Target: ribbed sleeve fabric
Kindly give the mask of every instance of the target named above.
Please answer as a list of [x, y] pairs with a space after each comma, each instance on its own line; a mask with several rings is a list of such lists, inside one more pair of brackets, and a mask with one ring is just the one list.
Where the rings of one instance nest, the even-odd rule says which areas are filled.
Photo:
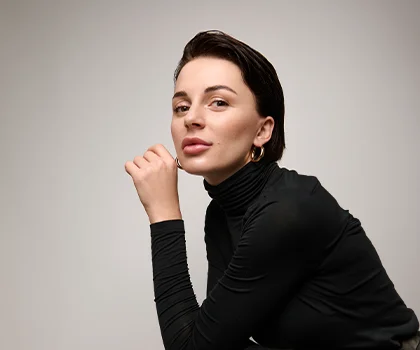
[[[219, 186], [204, 185], [213, 199], [206, 212], [205, 233], [208, 267], [207, 295], [201, 306], [197, 303], [188, 269], [184, 220], [168, 220], [150, 224], [154, 288], [156, 308], [165, 349], [174, 350], [314, 349], [399, 349], [402, 341], [415, 335], [419, 326], [418, 319], [412, 310], [406, 307], [388, 276], [377, 253], [358, 220], [340, 206], [315, 177], [303, 175], [269, 164], [248, 164]], [[251, 337], [262, 345], [253, 344]]]

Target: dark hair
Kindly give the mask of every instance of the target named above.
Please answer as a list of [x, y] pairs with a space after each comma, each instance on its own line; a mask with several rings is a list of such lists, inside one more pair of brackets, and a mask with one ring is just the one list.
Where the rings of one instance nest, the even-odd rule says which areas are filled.
[[187, 63], [198, 57], [213, 57], [227, 60], [238, 66], [241, 71], [244, 82], [250, 89], [255, 96], [257, 113], [262, 116], [272, 116], [275, 122], [271, 138], [265, 145], [265, 155], [263, 159], [270, 161], [276, 161], [281, 159], [285, 146], [284, 123], [284, 115], [285, 111], [283, 90], [278, 78], [276, 71], [272, 64], [260, 53], [246, 44], [221, 31], [215, 30], [199, 32], [185, 46], [181, 60], [179, 62], [174, 74], [174, 82], [176, 83], [181, 70]]

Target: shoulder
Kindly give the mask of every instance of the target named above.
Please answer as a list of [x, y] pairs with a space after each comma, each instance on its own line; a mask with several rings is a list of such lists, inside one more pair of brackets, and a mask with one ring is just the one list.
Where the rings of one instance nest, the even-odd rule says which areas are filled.
[[317, 201], [313, 195], [322, 187], [317, 177], [308, 175], [303, 175], [294, 170], [290, 170], [286, 168], [280, 168], [279, 175], [272, 181], [268, 183], [262, 191], [259, 197], [247, 211], [246, 216], [252, 216], [273, 213], [280, 213], [284, 211], [290, 216], [294, 216], [301, 212], [305, 203]]
[[297, 171], [281, 168], [281, 175], [276, 180], [268, 183], [261, 193], [257, 201], [250, 207], [245, 215], [244, 220], [245, 226], [264, 226], [266, 230], [270, 229], [276, 231], [281, 230], [287, 232], [301, 233], [306, 235], [311, 231], [338, 231], [347, 217], [348, 211], [343, 210], [332, 195], [324, 188], [316, 176], [299, 174]]
[[286, 193], [297, 195], [311, 194], [321, 185], [319, 180], [316, 176], [312, 175], [308, 175], [299, 173], [295, 170], [291, 170], [282, 166], [279, 170], [279, 177], [278, 175], [276, 181], [271, 183], [265, 188], [263, 192], [282, 191]]

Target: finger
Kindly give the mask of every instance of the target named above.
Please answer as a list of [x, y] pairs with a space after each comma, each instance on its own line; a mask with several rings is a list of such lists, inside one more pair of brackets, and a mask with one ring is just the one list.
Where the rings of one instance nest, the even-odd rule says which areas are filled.
[[168, 162], [173, 162], [174, 160], [174, 159], [165, 147], [161, 144], [156, 144], [147, 149], [153, 152], [159, 156], [164, 160]]
[[125, 164], [125, 169], [128, 174], [132, 177], [134, 177], [139, 169], [133, 162], [129, 161], [128, 160]]
[[133, 162], [139, 169], [147, 167], [149, 163], [144, 157], [140, 156], [136, 156], [133, 161]]
[[162, 159], [159, 155], [154, 152], [150, 150], [147, 150], [143, 156], [148, 162], [151, 162]]

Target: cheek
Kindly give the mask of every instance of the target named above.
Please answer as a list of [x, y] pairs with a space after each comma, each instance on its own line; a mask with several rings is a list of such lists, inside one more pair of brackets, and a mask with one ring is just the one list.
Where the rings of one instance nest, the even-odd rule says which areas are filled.
[[217, 150], [221, 150], [224, 151], [228, 149], [235, 153], [237, 150], [246, 148], [250, 142], [249, 131], [246, 126], [235, 124], [237, 125], [228, 125], [224, 128], [219, 129], [213, 141], [213, 143]]
[[181, 138], [180, 134], [180, 130], [176, 125], [176, 123], [171, 123], [171, 133], [174, 146], [177, 151], [180, 147], [181, 140], [179, 139]]
[[237, 121], [236, 123], [232, 123], [226, 124], [222, 131], [223, 137], [226, 140], [230, 142], [239, 142], [250, 139], [249, 138], [252, 133], [252, 127], [250, 123], [246, 123], [245, 120]]
[[171, 124], [171, 132], [173, 140], [176, 141], [179, 139], [180, 135], [180, 128], [177, 124], [176, 122], [172, 121]]

